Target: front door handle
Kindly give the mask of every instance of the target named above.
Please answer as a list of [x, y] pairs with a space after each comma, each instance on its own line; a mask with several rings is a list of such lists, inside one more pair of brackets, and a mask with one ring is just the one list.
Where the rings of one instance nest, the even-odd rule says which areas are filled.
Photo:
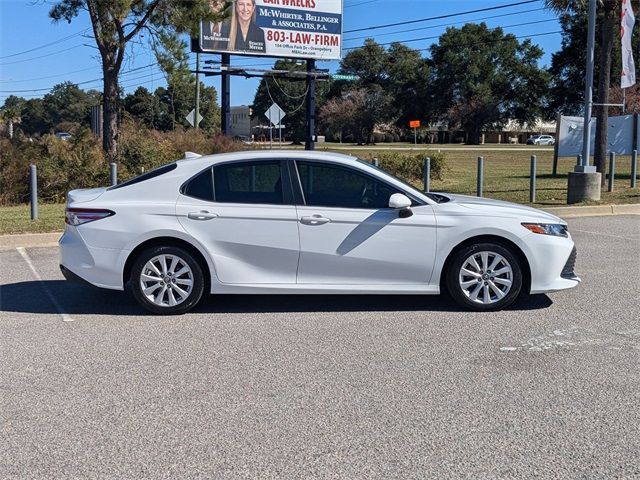
[[188, 216], [189, 219], [202, 221], [214, 219], [218, 217], [218, 214], [207, 212], [209, 211], [201, 211], [199, 212], [189, 212], [187, 216]]
[[301, 218], [301, 223], [314, 226], [317, 225], [323, 225], [328, 223], [332, 220], [331, 219], [324, 217], [320, 215], [315, 215], [311, 216], [306, 216]]

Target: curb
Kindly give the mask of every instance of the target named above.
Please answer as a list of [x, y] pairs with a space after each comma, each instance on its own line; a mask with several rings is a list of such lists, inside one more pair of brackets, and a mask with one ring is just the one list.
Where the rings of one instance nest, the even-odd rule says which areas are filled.
[[14, 249], [18, 247], [28, 248], [33, 247], [48, 247], [57, 246], [62, 233], [63, 232], [55, 232], [51, 233], [31, 234], [0, 235], [0, 251]]
[[627, 215], [640, 215], [640, 204], [623, 204], [621, 205], [607, 205], [589, 206], [567, 207], [557, 207], [541, 209], [547, 212], [562, 218], [571, 218], [589, 216]]
[[[631, 215], [640, 215], [640, 204], [625, 204], [619, 205], [580, 206], [576, 207], [556, 207], [541, 209], [547, 212], [562, 218], [572, 218], [592, 216]], [[57, 246], [62, 233], [62, 231], [49, 233], [30, 234], [0, 235], [0, 251], [14, 249], [17, 247], [29, 248], [36, 247], [48, 247]]]

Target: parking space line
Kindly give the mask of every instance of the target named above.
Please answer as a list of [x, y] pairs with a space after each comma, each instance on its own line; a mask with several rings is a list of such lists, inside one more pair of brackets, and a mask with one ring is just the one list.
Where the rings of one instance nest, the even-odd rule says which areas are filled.
[[41, 284], [47, 295], [61, 316], [64, 322], [72, 322], [75, 320], [66, 313], [54, 296], [41, 277], [33, 264], [25, 248], [23, 247], [16, 247], [16, 249], [25, 261], [31, 270], [34, 276]]

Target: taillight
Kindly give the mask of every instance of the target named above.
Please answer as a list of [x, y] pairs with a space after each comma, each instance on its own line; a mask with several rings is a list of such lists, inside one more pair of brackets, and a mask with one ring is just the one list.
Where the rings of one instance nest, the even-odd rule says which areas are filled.
[[105, 209], [74, 208], [67, 208], [65, 211], [65, 223], [76, 226], [115, 215], [115, 212]]

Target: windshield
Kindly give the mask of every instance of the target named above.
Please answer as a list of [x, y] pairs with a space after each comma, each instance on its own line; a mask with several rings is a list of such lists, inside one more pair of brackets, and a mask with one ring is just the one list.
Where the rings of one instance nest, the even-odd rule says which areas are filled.
[[443, 203], [443, 196], [429, 193], [419, 190], [404, 179], [393, 174], [365, 160], [359, 158], [355, 159], [360, 163], [384, 173], [384, 174], [393, 178], [401, 183], [407, 187], [412, 193], [427, 197], [433, 201], [437, 203]]

